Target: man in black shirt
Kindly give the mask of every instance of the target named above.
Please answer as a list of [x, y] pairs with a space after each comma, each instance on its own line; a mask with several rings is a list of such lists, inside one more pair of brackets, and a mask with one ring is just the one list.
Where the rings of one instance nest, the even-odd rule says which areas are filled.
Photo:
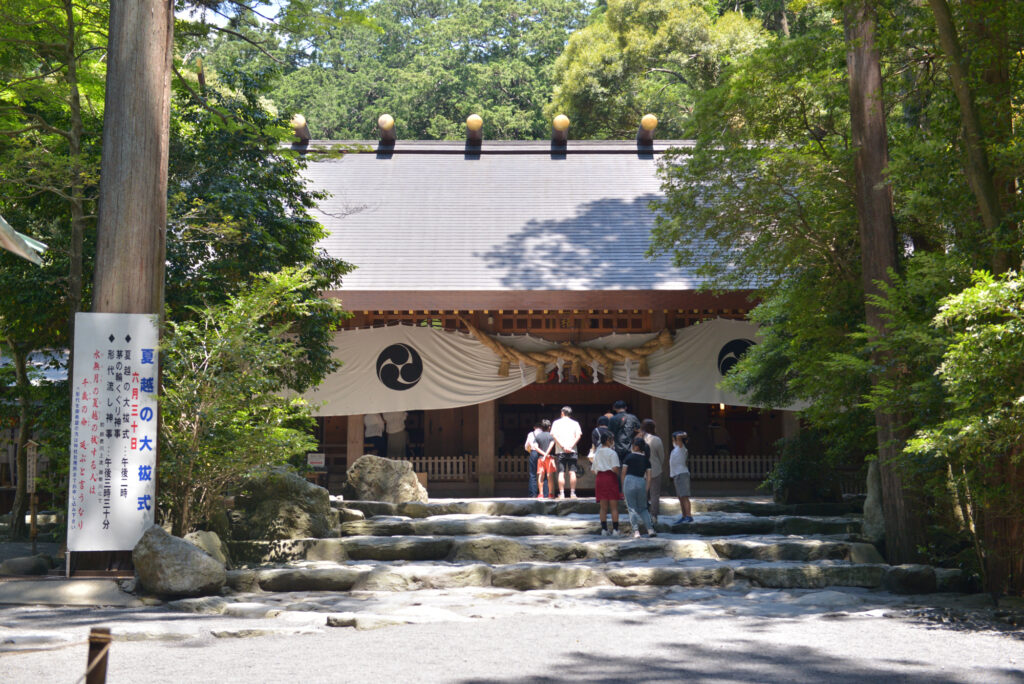
[[609, 422], [608, 428], [615, 437], [615, 450], [621, 460], [625, 458], [630, 451], [633, 440], [640, 430], [641, 425], [637, 417], [627, 411], [627, 405], [623, 400], [618, 400], [613, 405], [614, 415]]

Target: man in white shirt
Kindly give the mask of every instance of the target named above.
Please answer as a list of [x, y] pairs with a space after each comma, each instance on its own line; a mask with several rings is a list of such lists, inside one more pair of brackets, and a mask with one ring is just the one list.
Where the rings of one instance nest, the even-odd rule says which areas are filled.
[[371, 444], [371, 452], [379, 456], [384, 456], [386, 443], [383, 435], [385, 424], [384, 420], [379, 413], [364, 414], [364, 442]]
[[578, 460], [577, 445], [582, 435], [582, 431], [578, 422], [571, 418], [572, 410], [570, 406], [564, 406], [561, 410], [561, 417], [552, 423], [551, 434], [555, 441], [556, 453], [558, 457], [558, 476], [559, 498], [565, 498], [565, 481], [567, 471], [569, 475], [571, 498], [577, 498], [575, 489], [577, 480], [576, 467]]
[[406, 420], [407, 414], [405, 411], [383, 412], [383, 418], [386, 424], [387, 442], [387, 457], [391, 459], [404, 460], [406, 456], [407, 437], [406, 428]]

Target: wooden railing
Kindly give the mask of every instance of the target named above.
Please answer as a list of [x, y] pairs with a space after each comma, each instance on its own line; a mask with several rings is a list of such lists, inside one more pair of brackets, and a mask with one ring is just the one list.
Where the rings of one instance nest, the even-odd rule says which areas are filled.
[[476, 457], [470, 454], [442, 456], [413, 456], [407, 459], [413, 464], [413, 470], [417, 472], [426, 473], [429, 482], [467, 482], [475, 480], [476, 474]]
[[763, 481], [771, 469], [780, 458], [775, 454], [690, 454], [687, 463], [693, 480], [738, 480]]
[[527, 481], [528, 457], [524, 450], [518, 453], [508, 454], [500, 454], [497, 458], [495, 477], [497, 481]]
[[[763, 481], [773, 466], [779, 460], [776, 454], [691, 454], [688, 459], [688, 467], [694, 480], [736, 480]], [[500, 481], [512, 481], [525, 480], [527, 476], [527, 459], [525, 455], [508, 454], [497, 457], [496, 479]]]

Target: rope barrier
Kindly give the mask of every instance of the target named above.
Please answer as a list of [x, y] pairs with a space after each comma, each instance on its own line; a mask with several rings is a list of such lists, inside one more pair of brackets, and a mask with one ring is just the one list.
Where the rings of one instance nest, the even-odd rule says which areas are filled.
[[664, 329], [653, 338], [642, 345], [632, 348], [619, 348], [603, 349], [579, 346], [569, 343], [564, 343], [542, 351], [525, 352], [504, 344], [481, 331], [461, 316], [455, 317], [464, 325], [475, 338], [490, 349], [500, 360], [498, 375], [506, 378], [513, 363], [527, 365], [535, 368], [536, 382], [543, 383], [547, 378], [544, 369], [547, 364], [562, 362], [568, 364], [568, 369], [571, 375], [575, 366], [598, 365], [605, 382], [612, 382], [612, 366], [618, 362], [634, 361], [639, 364], [638, 375], [646, 378], [650, 373], [647, 358], [652, 352], [672, 346], [673, 340], [672, 334], [668, 329]]

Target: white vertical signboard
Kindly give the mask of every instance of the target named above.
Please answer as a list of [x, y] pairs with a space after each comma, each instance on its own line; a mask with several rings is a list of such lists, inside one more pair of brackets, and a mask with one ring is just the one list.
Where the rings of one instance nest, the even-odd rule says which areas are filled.
[[68, 521], [68, 550], [73, 552], [131, 550], [154, 520], [156, 468], [158, 356], [158, 319], [152, 314], [77, 313], [75, 322], [74, 367], [71, 434]]

